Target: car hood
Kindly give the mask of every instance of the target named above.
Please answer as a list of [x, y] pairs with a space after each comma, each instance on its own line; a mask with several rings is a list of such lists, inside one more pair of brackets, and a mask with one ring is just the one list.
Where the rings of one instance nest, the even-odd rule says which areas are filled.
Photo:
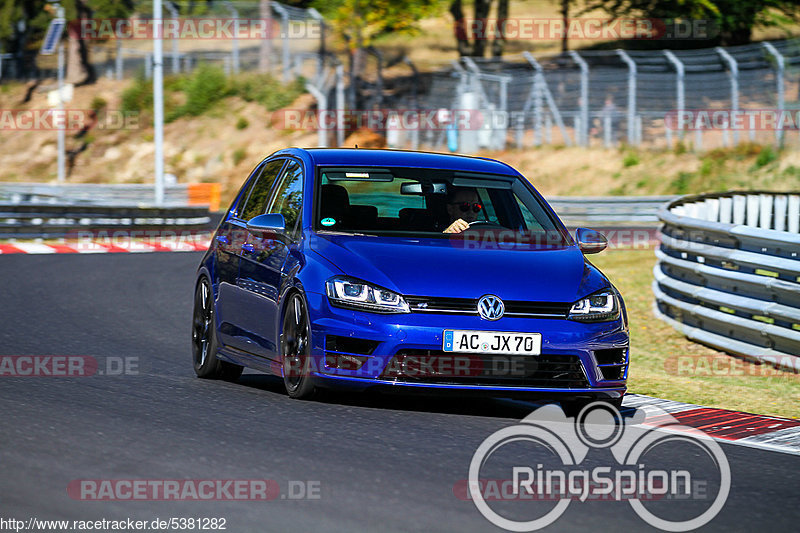
[[405, 295], [440, 297], [477, 298], [486, 294], [493, 294], [507, 300], [559, 302], [571, 302], [609, 285], [608, 280], [598, 270], [585, 260], [577, 246], [545, 249], [469, 249], [456, 245], [450, 239], [414, 239], [333, 234], [315, 234], [310, 241], [311, 248], [337, 266], [344, 274], [377, 284]]

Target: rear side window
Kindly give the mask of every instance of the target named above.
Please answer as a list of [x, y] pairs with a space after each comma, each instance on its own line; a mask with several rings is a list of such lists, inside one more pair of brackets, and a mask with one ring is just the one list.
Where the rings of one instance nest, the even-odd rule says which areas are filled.
[[267, 213], [278, 213], [284, 216], [287, 232], [290, 236], [294, 235], [296, 229], [297, 223], [300, 218], [302, 206], [303, 184], [303, 168], [299, 163], [290, 160], [284, 170], [278, 183], [277, 189], [270, 202]]
[[262, 162], [252, 171], [242, 188], [230, 210], [233, 216], [238, 216], [243, 210], [249, 195], [253, 187], [263, 170], [265, 163]]
[[281, 159], [276, 160], [265, 163], [261, 170], [261, 174], [255, 180], [244, 207], [240, 211], [239, 218], [246, 221], [251, 219], [266, 212], [266, 206], [270, 191], [275, 180], [285, 161]]

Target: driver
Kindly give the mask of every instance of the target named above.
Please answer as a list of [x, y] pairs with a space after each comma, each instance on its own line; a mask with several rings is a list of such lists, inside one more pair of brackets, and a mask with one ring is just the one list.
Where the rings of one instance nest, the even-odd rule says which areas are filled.
[[474, 188], [451, 188], [448, 192], [446, 208], [449, 218], [452, 222], [442, 233], [460, 233], [468, 229], [470, 223], [476, 221], [483, 207], [478, 194]]

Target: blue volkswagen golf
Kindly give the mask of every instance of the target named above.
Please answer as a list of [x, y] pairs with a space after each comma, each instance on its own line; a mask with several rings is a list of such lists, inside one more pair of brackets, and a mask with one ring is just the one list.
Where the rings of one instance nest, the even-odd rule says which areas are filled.
[[504, 163], [484, 158], [390, 150], [291, 148], [271, 154], [252, 171], [221, 222], [198, 269], [195, 292], [192, 339], [194, 367], [199, 377], [236, 380], [245, 367], [281, 376], [290, 398], [311, 398], [319, 388], [465, 394], [556, 400], [573, 407], [597, 399], [619, 404], [625, 392], [629, 354], [629, 337], [624, 303], [618, 291], [584, 255], [603, 251], [607, 242], [599, 232], [578, 228], [574, 240], [545, 200], [522, 175]]

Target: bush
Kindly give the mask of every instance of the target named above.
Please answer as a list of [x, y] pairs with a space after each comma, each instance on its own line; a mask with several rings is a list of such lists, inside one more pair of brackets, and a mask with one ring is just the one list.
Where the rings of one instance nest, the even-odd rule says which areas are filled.
[[233, 156], [232, 157], [234, 166], [237, 166], [240, 162], [244, 160], [246, 156], [246, 150], [242, 148], [238, 148], [233, 152]]
[[625, 155], [623, 159], [623, 166], [626, 168], [639, 164], [640, 160], [636, 154], [630, 153]]
[[227, 80], [224, 72], [221, 68], [207, 65], [201, 65], [193, 74], [191, 78], [186, 85], [185, 89], [186, 97], [186, 102], [183, 107], [186, 115], [198, 116], [209, 110], [214, 104], [229, 94]]
[[248, 102], [255, 102], [261, 104], [269, 111], [273, 111], [285, 107], [290, 104], [301, 94], [305, 92], [305, 83], [303, 79], [298, 79], [291, 83], [284, 85], [269, 74], [246, 74], [238, 77], [234, 80], [230, 92]]
[[687, 194], [692, 180], [694, 176], [694, 173], [682, 171], [678, 173], [676, 178], [672, 181], [671, 186], [675, 194]]
[[[164, 81], [165, 115], [166, 122], [171, 122], [186, 115], [197, 116], [204, 114], [220, 101], [229, 96], [238, 96], [249, 102], [256, 102], [264, 106], [269, 112], [289, 105], [301, 94], [305, 92], [305, 82], [301, 78], [285, 85], [269, 75], [261, 74], [245, 74], [228, 79], [222, 68], [202, 63], [191, 75], [174, 75], [166, 77]], [[122, 94], [122, 111], [129, 112], [149, 111], [153, 106], [152, 81], [144, 79], [144, 74], [140, 73], [131, 85]], [[237, 129], [245, 129], [250, 125], [246, 118], [240, 118], [236, 124]]]
[[121, 110], [124, 112], [139, 112], [146, 109], [152, 109], [153, 101], [153, 92], [152, 81], [146, 80], [142, 74], [136, 77], [131, 85], [123, 91], [121, 99]]
[[699, 172], [701, 176], [710, 176], [713, 170], [714, 164], [714, 160], [710, 158], [703, 158], [700, 167]]
[[103, 98], [99, 96], [94, 96], [89, 107], [94, 111], [97, 112], [107, 107], [107, 101]]
[[752, 170], [760, 169], [778, 159], [778, 153], [770, 146], [766, 146], [759, 152]]

